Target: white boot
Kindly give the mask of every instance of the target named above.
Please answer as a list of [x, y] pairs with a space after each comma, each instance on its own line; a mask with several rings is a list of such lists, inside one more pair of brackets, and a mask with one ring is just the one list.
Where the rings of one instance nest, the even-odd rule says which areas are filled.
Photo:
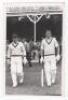
[[51, 87], [52, 83], [51, 85], [51, 76], [50, 72], [47, 72], [46, 74], [46, 78], [47, 86], [50, 87]]
[[52, 81], [51, 79], [52, 84], [55, 84], [56, 74], [56, 70], [52, 72]]
[[19, 83], [22, 84], [23, 83], [23, 79], [20, 79]]
[[52, 84], [55, 84], [55, 80], [52, 80]]
[[15, 73], [13, 73], [11, 74], [13, 83], [13, 87], [17, 87], [17, 77]]
[[51, 82], [47, 83], [47, 86], [50, 87], [51, 87]]
[[24, 73], [25, 72], [21, 73], [19, 77], [20, 77], [19, 83], [22, 84], [24, 81]]
[[17, 87], [18, 84], [16, 83], [14, 83], [12, 87], [14, 88]]

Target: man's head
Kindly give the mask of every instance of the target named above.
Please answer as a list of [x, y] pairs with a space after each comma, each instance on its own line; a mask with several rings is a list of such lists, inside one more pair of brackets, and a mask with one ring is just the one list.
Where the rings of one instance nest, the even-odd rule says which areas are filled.
[[15, 43], [18, 41], [18, 35], [15, 33], [13, 33], [12, 38]]
[[50, 38], [52, 35], [51, 30], [46, 30], [45, 35], [45, 37]]
[[22, 41], [23, 43], [27, 41], [26, 40], [24, 37]]

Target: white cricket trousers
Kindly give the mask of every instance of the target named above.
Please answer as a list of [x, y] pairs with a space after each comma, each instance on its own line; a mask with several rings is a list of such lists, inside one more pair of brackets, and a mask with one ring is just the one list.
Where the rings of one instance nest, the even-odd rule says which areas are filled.
[[17, 56], [12, 56], [11, 59], [11, 75], [13, 83], [13, 84], [17, 84], [17, 77], [18, 75], [20, 80], [24, 78], [23, 65], [22, 61], [23, 63], [22, 58], [23, 57], [17, 57], [19, 56], [15, 57]]
[[56, 75], [56, 60], [55, 55], [51, 55], [49, 56], [45, 56], [44, 59], [44, 68], [46, 80], [48, 86], [49, 86], [53, 83], [55, 83]]

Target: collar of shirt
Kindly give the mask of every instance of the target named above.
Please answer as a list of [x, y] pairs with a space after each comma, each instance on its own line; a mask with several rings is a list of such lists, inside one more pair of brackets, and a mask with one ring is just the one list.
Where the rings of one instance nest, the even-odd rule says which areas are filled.
[[12, 45], [15, 47], [17, 47], [19, 43], [19, 42], [14, 43], [16, 42], [12, 42]]
[[48, 38], [45, 38], [45, 41], [48, 43], [46, 44], [50, 44], [52, 42], [53, 38], [51, 36], [48, 40]]

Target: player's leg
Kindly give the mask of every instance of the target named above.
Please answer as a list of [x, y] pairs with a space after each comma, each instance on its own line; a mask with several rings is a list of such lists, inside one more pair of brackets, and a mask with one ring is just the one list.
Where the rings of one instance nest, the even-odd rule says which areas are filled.
[[27, 58], [29, 66], [32, 67], [31, 60], [31, 53], [29, 51], [27, 54]]
[[13, 84], [13, 87], [16, 87], [17, 85], [17, 81], [16, 68], [15, 59], [12, 58], [11, 61], [11, 76]]
[[56, 75], [56, 69], [57, 71], [56, 66], [56, 61], [55, 57], [52, 57], [51, 60], [51, 77], [52, 75], [51, 80], [53, 84], [55, 83]]
[[21, 83], [21, 85], [24, 81], [24, 76], [23, 67], [22, 65], [22, 69], [20, 70], [22, 70], [19, 75], [19, 83]]
[[54, 84], [55, 83], [56, 75], [56, 69], [52, 70], [52, 74], [51, 72], [52, 76], [52, 83]]
[[44, 65], [45, 74], [46, 78], [47, 86], [51, 86], [51, 74], [49, 61], [47, 57], [46, 57]]
[[11, 75], [13, 83], [13, 87], [16, 87], [17, 85], [17, 77], [15, 73], [11, 73]]
[[17, 73], [19, 77], [19, 83], [23, 83], [24, 79], [24, 74], [23, 67], [22, 58], [20, 57], [17, 62]]

